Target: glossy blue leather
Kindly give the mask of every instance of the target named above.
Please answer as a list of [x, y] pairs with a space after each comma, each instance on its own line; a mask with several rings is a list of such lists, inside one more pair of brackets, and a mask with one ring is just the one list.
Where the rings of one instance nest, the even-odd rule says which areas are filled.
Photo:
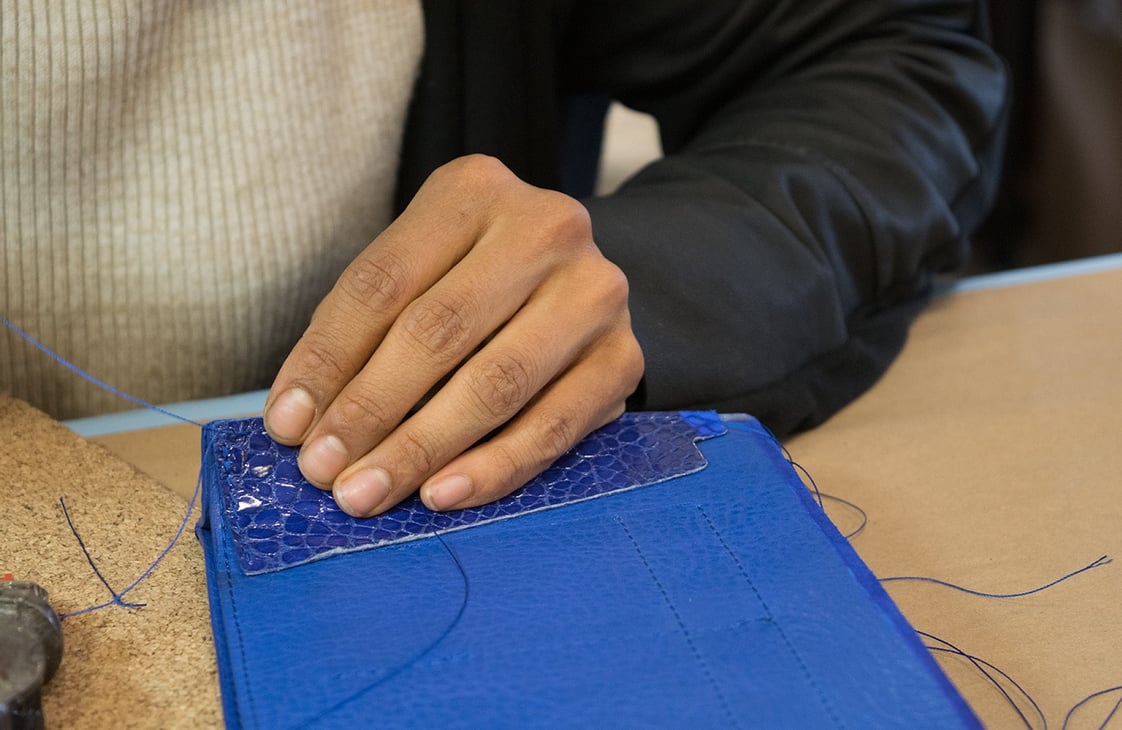
[[[242, 570], [222, 491], [232, 488], [217, 458], [231, 429], [211, 426], [204, 433], [204, 516], [197, 531], [204, 546], [226, 722], [234, 728], [469, 727], [977, 727], [975, 719], [875, 579], [817, 507], [769, 435], [753, 419], [725, 420], [726, 433], [700, 443], [709, 466], [676, 478], [444, 534], [336, 556], [269, 573], [249, 576]], [[634, 414], [629, 423], [668, 416]], [[682, 435], [692, 450], [696, 432]]]
[[703, 469], [707, 463], [694, 442], [724, 433], [725, 427], [715, 414], [693, 413], [626, 414], [598, 431], [595, 438], [586, 439], [539, 476], [504, 499], [476, 508], [434, 514], [415, 495], [378, 517], [354, 520], [339, 509], [329, 493], [315, 487], [302, 478], [297, 463], [298, 450], [274, 442], [265, 432], [261, 418], [218, 421], [207, 426], [225, 521], [232, 533], [242, 569], [250, 574], [274, 571], [330, 556], [426, 537], [664, 481]]

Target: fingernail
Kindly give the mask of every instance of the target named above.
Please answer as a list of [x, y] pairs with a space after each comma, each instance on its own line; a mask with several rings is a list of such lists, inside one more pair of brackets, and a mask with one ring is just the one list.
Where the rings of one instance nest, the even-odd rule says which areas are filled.
[[316, 439], [301, 449], [298, 460], [300, 470], [309, 481], [322, 485], [330, 485], [349, 463], [348, 453], [346, 447], [339, 438], [333, 435], [328, 435]]
[[391, 488], [390, 478], [387, 472], [379, 468], [369, 468], [358, 472], [346, 478], [336, 485], [334, 491], [335, 500], [344, 511], [355, 517], [363, 517], [370, 514], [388, 498]]
[[305, 434], [315, 416], [315, 403], [310, 394], [301, 388], [295, 387], [283, 392], [270, 407], [264, 416], [268, 432], [279, 440], [291, 442], [298, 441]]
[[439, 511], [450, 509], [473, 495], [473, 486], [471, 481], [468, 477], [461, 475], [452, 475], [437, 480], [425, 487], [425, 501], [433, 509]]

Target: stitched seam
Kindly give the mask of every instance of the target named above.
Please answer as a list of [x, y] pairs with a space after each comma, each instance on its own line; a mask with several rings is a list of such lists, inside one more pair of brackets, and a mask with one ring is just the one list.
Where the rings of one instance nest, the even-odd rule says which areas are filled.
[[[230, 610], [238, 645], [238, 650], [243, 677], [250, 677], [246, 658], [246, 647], [237, 609], [236, 602], [233, 590], [227, 590], [226, 594], [229, 600]], [[257, 716], [256, 705], [252, 690], [252, 682], [246, 681], [244, 685], [246, 698], [249, 711], [249, 723], [243, 716], [242, 721], [253, 727], [259, 727]], [[231, 572], [230, 556], [228, 551], [223, 550], [223, 570], [228, 576]], [[242, 703], [236, 703], [240, 715]]]
[[737, 721], [708, 664], [697, 647], [690, 633], [684, 623], [676, 607], [645, 556], [639, 544], [622, 519], [617, 515], [613, 515], [613, 519], [617, 522], [632, 544], [675, 619], [691, 651], [700, 665], [705, 676], [718, 698], [727, 717], [734, 726], [738, 726]]
[[[431, 668], [488, 657], [497, 659], [514, 658], [530, 655], [540, 657], [543, 649], [533, 646], [522, 646], [508, 649], [488, 647], [486, 651], [459, 650], [426, 657], [416, 665], [421, 668]], [[761, 616], [750, 618], [744, 618], [728, 624], [710, 626], [694, 632], [695, 636], [722, 635], [731, 631], [736, 631], [753, 624], [774, 624], [772, 617]], [[383, 669], [355, 669], [324, 676], [325, 681], [331, 682], [380, 676], [385, 673]], [[549, 644], [545, 649], [572, 650], [587, 647], [601, 647], [605, 646], [603, 638], [591, 638], [580, 640], [570, 640]], [[677, 635], [678, 631], [650, 631], [652, 632], [633, 635], [633, 639], [651, 642]]]
[[799, 653], [779, 622], [775, 621], [773, 613], [762, 595], [749, 576], [745, 567], [738, 557], [731, 549], [721, 533], [700, 504], [697, 509], [725, 551], [732, 560], [740, 573], [764, 608], [782, 640], [801, 669], [807, 682], [814, 692], [826, 712], [838, 728], [845, 726], [833, 708]]
[[[246, 641], [241, 629], [241, 621], [238, 617], [238, 602], [234, 595], [233, 586], [227, 581], [225, 593], [230, 605], [230, 616], [238, 645], [238, 663], [241, 668], [241, 676], [246, 679], [241, 683], [246, 694], [246, 703], [234, 702], [241, 723], [253, 728], [261, 727], [257, 715], [257, 702], [254, 698], [254, 683], [249, 681], [249, 667], [247, 662]], [[207, 447], [202, 459], [204, 463], [208, 462], [214, 464], [208, 476], [216, 484], [225, 484], [229, 475], [223, 467], [222, 454], [216, 453], [213, 440]], [[221, 549], [217, 541], [213, 545], [215, 554], [222, 553], [222, 574], [229, 575], [233, 572], [230, 558], [231, 549]], [[213, 529], [216, 536], [220, 533], [223, 518], [226, 517], [226, 499], [220, 499], [222, 508]], [[201, 509], [208, 511], [209, 507], [205, 502]], [[221, 582], [219, 575], [214, 575], [215, 582]], [[226, 489], [222, 489], [223, 496], [230, 492]], [[233, 691], [237, 694], [237, 687], [233, 687]]]

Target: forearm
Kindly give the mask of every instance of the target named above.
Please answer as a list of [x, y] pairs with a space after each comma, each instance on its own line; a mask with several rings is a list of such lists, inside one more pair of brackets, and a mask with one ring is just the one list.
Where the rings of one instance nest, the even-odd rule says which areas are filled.
[[[616, 85], [625, 100], [660, 117], [668, 156], [642, 173], [612, 197], [587, 201], [599, 246], [630, 276], [635, 329], [648, 357], [642, 408], [700, 405], [751, 410], [784, 431], [815, 424], [871, 384], [895, 354], [934, 271], [960, 263], [966, 238], [987, 209], [996, 179], [1004, 108], [1004, 75], [999, 61], [977, 36], [972, 4], [947, 2], [913, 10], [900, 3], [833, 3], [811, 18], [807, 11], [742, 13], [742, 52], [723, 51], [723, 61], [706, 61], [707, 53], [684, 52], [679, 66], [664, 65], [660, 82], [644, 87], [642, 70], [623, 64], [596, 71], [601, 82]], [[719, 107], [707, 101], [690, 81], [707, 63], [708, 88], [735, 92]], [[722, 30], [739, 20], [722, 18]]]

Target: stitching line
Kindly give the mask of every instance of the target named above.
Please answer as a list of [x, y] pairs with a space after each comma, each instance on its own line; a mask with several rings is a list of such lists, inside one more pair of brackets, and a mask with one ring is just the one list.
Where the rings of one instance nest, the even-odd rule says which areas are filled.
[[[460, 662], [467, 662], [483, 657], [493, 657], [497, 659], [505, 659], [509, 657], [520, 658], [526, 655], [540, 656], [542, 650], [532, 646], [523, 646], [509, 649], [496, 649], [489, 647], [484, 651], [462, 650], [446, 652], [434, 657], [426, 657], [418, 662], [420, 668], [431, 669]], [[768, 617], [759, 617], [739, 620], [728, 624], [708, 626], [694, 632], [694, 637], [718, 635], [754, 624], [772, 622]], [[570, 650], [577, 650], [588, 647], [604, 648], [603, 638], [587, 638], [557, 642], [549, 645], [547, 649]], [[327, 680], [334, 681], [381, 676], [385, 672], [380, 669], [365, 669], [361, 670], [348, 670], [325, 676]], [[677, 630], [666, 630], [636, 635], [636, 639], [649, 642], [666, 638], [677, 634]]]
[[735, 717], [710, 668], [699, 650], [673, 602], [645, 556], [639, 544], [622, 519], [617, 515], [613, 515], [613, 519], [617, 522], [631, 542], [641, 560], [661, 594], [666, 604], [671, 611], [688, 645], [702, 669], [704, 674], [718, 698], [727, 717], [734, 726], [739, 726]]
[[841, 720], [814, 678], [807, 665], [784, 630], [782, 624], [776, 621], [772, 611], [756, 586], [749, 576], [745, 567], [738, 557], [731, 549], [721, 533], [700, 504], [696, 508], [739, 571], [767, 613], [772, 624], [802, 671], [807, 682], [814, 692], [826, 712], [837, 727], [846, 727]]
[[[243, 677], [249, 678], [246, 650], [244, 638], [236, 604], [235, 593], [227, 584], [227, 588], [223, 591], [229, 602], [232, 620], [235, 629], [239, 652], [238, 650]], [[243, 717], [242, 722], [253, 727], [259, 727], [256, 705], [252, 689], [253, 681], [245, 681], [244, 688], [248, 707], [249, 723]], [[223, 570], [227, 576], [231, 573], [231, 564], [229, 550], [222, 549]], [[243, 711], [243, 704], [235, 702], [240, 715]], [[216, 575], [216, 582], [221, 582], [220, 578]], [[216, 543], [215, 550], [221, 550]]]

